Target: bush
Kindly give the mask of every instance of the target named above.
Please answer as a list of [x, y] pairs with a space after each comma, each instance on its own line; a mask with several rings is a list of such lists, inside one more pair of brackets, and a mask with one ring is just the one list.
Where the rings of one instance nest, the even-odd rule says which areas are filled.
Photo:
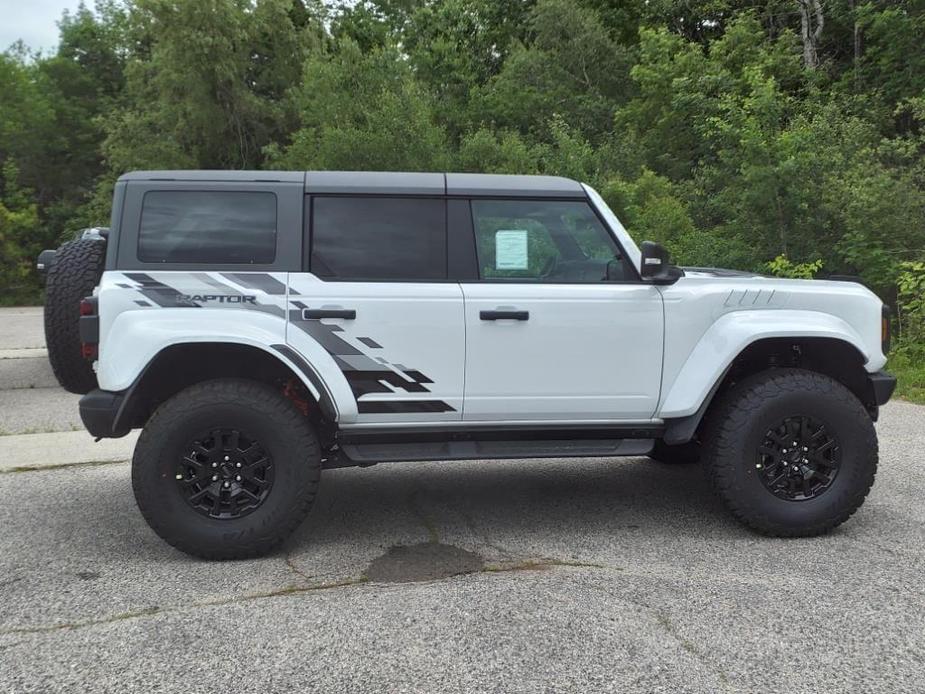
[[805, 263], [794, 263], [784, 255], [779, 255], [765, 265], [769, 273], [777, 277], [800, 279], [813, 279], [823, 265], [823, 260], [817, 260]]
[[925, 262], [905, 262], [900, 264], [900, 271], [897, 283], [897, 297], [898, 349], [919, 356], [925, 357]]
[[34, 260], [41, 247], [40, 223], [36, 204], [32, 201], [31, 192], [18, 186], [18, 171], [10, 160], [4, 164], [0, 181], [0, 255], [0, 285], [3, 289], [0, 304], [10, 305], [39, 303], [40, 287], [33, 265]]

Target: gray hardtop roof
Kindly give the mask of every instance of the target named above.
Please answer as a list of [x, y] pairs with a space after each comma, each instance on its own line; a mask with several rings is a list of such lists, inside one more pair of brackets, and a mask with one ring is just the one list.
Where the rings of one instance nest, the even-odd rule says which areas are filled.
[[120, 176], [119, 181], [188, 181], [237, 182], [304, 182], [306, 193], [327, 194], [351, 194], [455, 195], [464, 196], [537, 197], [558, 197], [567, 198], [584, 197], [585, 193], [580, 183], [567, 178], [550, 176], [461, 173], [367, 172], [327, 171], [292, 172], [272, 171], [177, 170], [159, 171], [133, 171]]
[[118, 181], [192, 181], [215, 182], [304, 182], [305, 172], [265, 171], [227, 170], [142, 170], [127, 172], [119, 177]]

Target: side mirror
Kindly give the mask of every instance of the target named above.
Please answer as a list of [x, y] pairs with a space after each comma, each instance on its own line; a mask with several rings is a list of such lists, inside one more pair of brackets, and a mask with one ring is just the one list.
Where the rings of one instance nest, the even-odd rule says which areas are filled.
[[57, 252], [56, 250], [50, 250], [46, 249], [41, 252], [38, 257], [36, 263], [36, 268], [39, 274], [43, 277], [46, 275], [48, 270], [53, 262]]
[[677, 266], [671, 265], [669, 255], [666, 249], [659, 244], [650, 241], [646, 241], [641, 244], [641, 263], [640, 274], [643, 280], [648, 281], [654, 284], [665, 285], [672, 284], [685, 275], [683, 270]]

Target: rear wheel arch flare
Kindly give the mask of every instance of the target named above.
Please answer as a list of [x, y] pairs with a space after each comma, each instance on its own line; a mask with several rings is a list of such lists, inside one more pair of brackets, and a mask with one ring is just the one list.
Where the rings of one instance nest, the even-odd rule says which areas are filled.
[[163, 348], [152, 358], [127, 391], [115, 423], [115, 429], [126, 429], [141, 426], [159, 405], [183, 389], [201, 382], [218, 378], [240, 378], [271, 384], [294, 379], [304, 387], [307, 396], [317, 407], [322, 418], [332, 420], [337, 418], [336, 408], [323, 382], [310, 365], [285, 345], [261, 346], [229, 342], [185, 342], [173, 344]]

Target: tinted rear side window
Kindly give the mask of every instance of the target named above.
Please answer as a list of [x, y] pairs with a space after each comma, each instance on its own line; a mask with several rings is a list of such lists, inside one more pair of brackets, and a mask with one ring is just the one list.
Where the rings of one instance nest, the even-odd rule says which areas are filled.
[[313, 214], [310, 267], [313, 273], [322, 278], [377, 281], [382, 280], [428, 281], [446, 279], [446, 225], [445, 200], [424, 198], [344, 197], [316, 197], [312, 204]]
[[138, 259], [143, 262], [218, 264], [268, 264], [274, 262], [276, 254], [277, 218], [277, 202], [275, 193], [266, 192], [149, 191], [144, 195], [138, 244]]

